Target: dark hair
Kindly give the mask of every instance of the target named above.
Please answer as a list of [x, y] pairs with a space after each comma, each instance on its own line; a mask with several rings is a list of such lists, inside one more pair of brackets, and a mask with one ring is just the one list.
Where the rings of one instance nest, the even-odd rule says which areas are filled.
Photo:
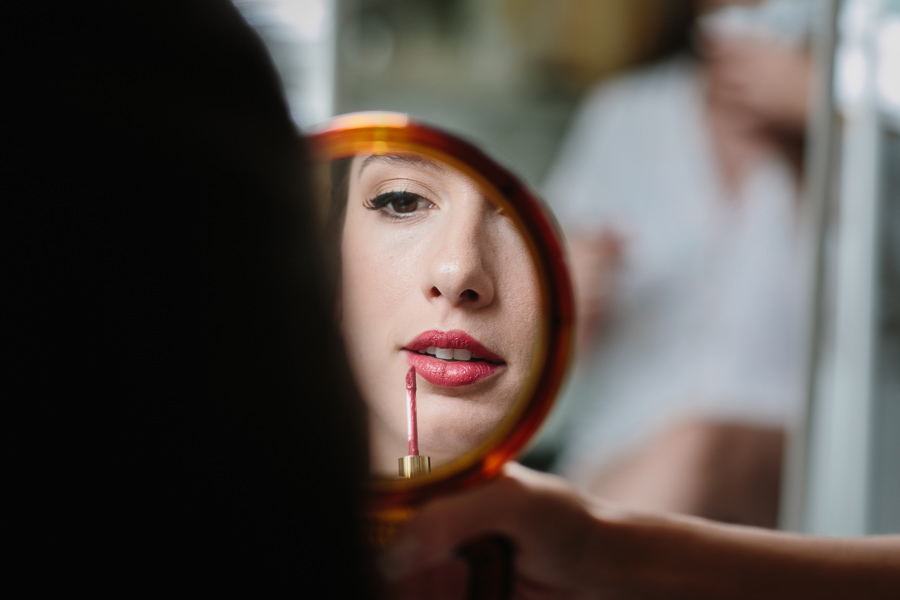
[[341, 270], [341, 243], [346, 215], [349, 191], [349, 180], [353, 157], [332, 161], [328, 168], [327, 184], [329, 189], [318, 192], [327, 200], [328, 204], [324, 211], [325, 215], [325, 220], [322, 228], [324, 237], [325, 257], [325, 262], [332, 292], [337, 296]]
[[18, 147], [19, 204], [31, 211], [29, 241], [12, 260], [22, 268], [21, 297], [40, 317], [27, 320], [16, 349], [26, 369], [16, 369], [22, 405], [36, 411], [20, 453], [33, 461], [33, 480], [15, 487], [30, 495], [21, 523], [36, 551], [21, 550], [57, 581], [122, 592], [130, 588], [233, 590], [241, 584], [309, 594], [327, 588], [330, 597], [367, 597], [359, 492], [367, 476], [365, 411], [350, 377], [332, 318], [333, 299], [325, 285], [311, 196], [307, 148], [293, 127], [273, 69], [261, 43], [229, 2], [202, 0], [163, 3], [137, 0], [125, 3], [79, 3], [35, 11], [21, 22], [38, 26], [26, 40], [42, 39], [33, 78], [14, 89], [34, 101], [20, 117], [30, 128]]

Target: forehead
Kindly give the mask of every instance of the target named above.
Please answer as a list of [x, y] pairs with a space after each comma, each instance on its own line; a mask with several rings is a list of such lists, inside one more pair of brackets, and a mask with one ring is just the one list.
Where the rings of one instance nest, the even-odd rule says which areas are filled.
[[443, 163], [420, 154], [408, 153], [394, 153], [390, 154], [370, 155], [362, 157], [357, 157], [356, 161], [359, 165], [356, 170], [357, 176], [361, 176], [366, 169], [372, 166], [397, 167], [409, 167], [426, 170], [438, 174], [450, 173], [456, 171]]
[[442, 188], [445, 192], [451, 189], [476, 191], [481, 197], [485, 194], [482, 185], [459, 169], [438, 159], [421, 154], [405, 152], [373, 155], [364, 155], [355, 157], [351, 171], [351, 187], [375, 185], [382, 181], [397, 180], [416, 181], [435, 191]]

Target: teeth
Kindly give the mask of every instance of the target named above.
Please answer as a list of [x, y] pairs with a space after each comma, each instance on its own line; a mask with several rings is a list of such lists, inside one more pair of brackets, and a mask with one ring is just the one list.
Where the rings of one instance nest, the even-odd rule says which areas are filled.
[[473, 355], [472, 352], [466, 349], [450, 349], [440, 348], [433, 346], [429, 346], [423, 353], [434, 356], [439, 359], [446, 360], [469, 361], [473, 359]]
[[437, 348], [436, 351], [435, 356], [440, 359], [447, 360], [453, 359], [454, 355], [454, 351], [451, 349]]
[[471, 351], [464, 349], [453, 349], [453, 359], [456, 360], [467, 361], [471, 359], [472, 355]]

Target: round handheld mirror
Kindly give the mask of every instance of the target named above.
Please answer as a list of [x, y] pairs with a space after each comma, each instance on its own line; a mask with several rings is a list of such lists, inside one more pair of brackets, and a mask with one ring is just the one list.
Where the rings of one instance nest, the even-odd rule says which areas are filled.
[[336, 314], [354, 378], [369, 409], [370, 465], [369, 506], [382, 522], [399, 519], [420, 501], [437, 494], [474, 485], [493, 476], [524, 448], [547, 414], [560, 387], [570, 351], [573, 308], [571, 285], [556, 225], [541, 202], [513, 174], [467, 141], [397, 113], [356, 113], [337, 117], [310, 132], [322, 220], [339, 294]]

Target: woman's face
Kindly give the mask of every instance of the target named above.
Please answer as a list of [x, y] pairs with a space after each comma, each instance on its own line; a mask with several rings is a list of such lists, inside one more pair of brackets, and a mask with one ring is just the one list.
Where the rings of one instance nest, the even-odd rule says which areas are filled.
[[418, 445], [421, 454], [430, 456], [435, 466], [447, 462], [478, 444], [499, 424], [519, 396], [528, 375], [541, 316], [537, 274], [521, 235], [471, 178], [447, 165], [418, 154], [362, 155], [351, 162], [348, 185], [348, 201], [342, 239], [341, 326], [351, 366], [371, 410], [373, 470], [396, 475], [398, 457], [407, 455], [406, 374], [411, 365], [417, 370]]

